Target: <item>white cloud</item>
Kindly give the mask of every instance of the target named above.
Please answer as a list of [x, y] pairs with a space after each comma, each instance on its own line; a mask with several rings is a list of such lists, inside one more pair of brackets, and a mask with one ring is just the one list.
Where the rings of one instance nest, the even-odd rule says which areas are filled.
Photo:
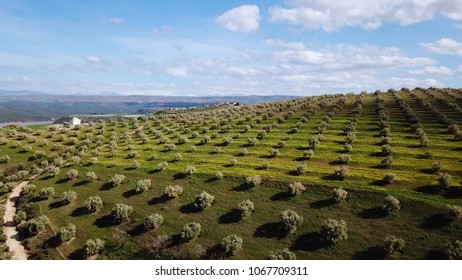
[[0, 82], [19, 82], [26, 83], [34, 81], [36, 81], [36, 79], [26, 76], [21, 75], [17, 75], [15, 76], [6, 76], [0, 77]]
[[398, 23], [402, 25], [408, 25], [433, 19], [435, 16], [440, 15], [456, 20], [462, 20], [462, 4], [460, 0], [378, 0], [372, 1], [368, 0], [287, 0], [285, 7], [277, 6], [269, 7], [270, 21], [278, 23], [289, 23], [294, 25], [301, 26], [306, 29], [323, 29], [326, 31], [333, 31], [345, 26], [358, 26], [365, 29], [370, 30], [378, 28], [384, 23]]
[[450, 69], [448, 67], [442, 66], [439, 67], [435, 66], [428, 66], [421, 69], [413, 70], [409, 71], [410, 74], [421, 75], [427, 75], [425, 74], [432, 75], [451, 75], [455, 73]]
[[462, 41], [456, 41], [450, 38], [441, 38], [441, 39], [435, 42], [429, 43], [422, 43], [421, 45], [431, 51], [439, 54], [443, 54], [461, 56], [462, 58]]
[[385, 82], [390, 86], [388, 87], [398, 88], [407, 87], [411, 88], [416, 87], [433, 87], [431, 86], [439, 87], [443, 87], [444, 85], [440, 82], [435, 79], [431, 78], [422, 80], [408, 77], [390, 77], [392, 78], [388, 78]]
[[169, 75], [177, 77], [186, 77], [188, 76], [188, 72], [185, 68], [181, 67], [178, 67], [174, 68], [167, 68], [165, 72]]
[[259, 11], [259, 7], [255, 5], [244, 5], [232, 9], [226, 12], [217, 18], [216, 17], [215, 22], [223, 26], [230, 31], [247, 33], [257, 31], [259, 28], [259, 22], [260, 18]]
[[285, 48], [293, 50], [303, 50], [305, 49], [305, 45], [303, 43], [299, 42], [286, 42], [280, 39], [267, 39], [263, 41], [264, 44], [271, 47], [276, 47]]
[[101, 59], [100, 58], [96, 56], [91, 55], [86, 57], [86, 61], [90, 63], [100, 63], [101, 61]]
[[122, 17], [114, 17], [107, 19], [112, 23], [119, 24], [124, 22], [124, 18]]

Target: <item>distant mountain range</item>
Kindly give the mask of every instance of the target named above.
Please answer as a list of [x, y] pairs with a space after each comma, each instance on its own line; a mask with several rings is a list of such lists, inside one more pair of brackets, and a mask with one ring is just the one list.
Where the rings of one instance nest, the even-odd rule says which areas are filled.
[[223, 102], [238, 102], [241, 104], [252, 104], [293, 98], [297, 96], [278, 95], [272, 96], [249, 95], [227, 96], [164, 96], [142, 95], [127, 95], [111, 92], [106, 92], [99, 94], [92, 95], [86, 94], [51, 94], [39, 91], [25, 90], [20, 91], [4, 90], [0, 89], [0, 122], [25, 121], [42, 121], [60, 118], [67, 115], [92, 114], [134, 114], [141, 112], [153, 112], [172, 107], [176, 108], [181, 107], [189, 107], [214, 104], [219, 104]]

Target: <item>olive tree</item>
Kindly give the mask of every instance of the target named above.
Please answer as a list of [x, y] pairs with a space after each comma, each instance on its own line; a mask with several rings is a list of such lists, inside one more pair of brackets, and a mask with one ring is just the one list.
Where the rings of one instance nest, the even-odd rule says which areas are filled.
[[346, 200], [348, 195], [348, 192], [341, 188], [335, 188], [332, 193], [332, 199], [337, 203], [339, 203]]
[[109, 182], [113, 187], [117, 187], [121, 185], [124, 181], [125, 180], [125, 176], [121, 174], [116, 174], [110, 178]]
[[302, 183], [298, 182], [294, 182], [290, 184], [289, 183], [288, 189], [288, 193], [292, 196], [296, 196], [300, 194], [304, 191], [306, 190], [306, 188]]
[[164, 218], [160, 214], [154, 213], [156, 214], [151, 214], [145, 217], [143, 224], [146, 229], [149, 230], [157, 230], [164, 222]]
[[149, 190], [149, 189], [151, 186], [151, 180], [149, 179], [141, 179], [140, 181], [139, 179], [136, 185], [135, 191], [139, 193]]
[[238, 204], [237, 208], [240, 213], [241, 217], [244, 217], [249, 215], [253, 212], [255, 211], [254, 208], [254, 203], [250, 200], [248, 199], [243, 201]]
[[98, 238], [94, 239], [91, 239], [87, 240], [85, 244], [83, 249], [85, 257], [89, 257], [97, 254], [102, 252], [105, 246], [105, 241], [102, 240]]
[[334, 244], [347, 239], [347, 225], [345, 221], [343, 220], [328, 219], [323, 222], [323, 223], [320, 231], [321, 237], [324, 242], [328, 244]]
[[84, 207], [90, 212], [95, 212], [101, 210], [103, 207], [103, 203], [102, 199], [98, 196], [91, 196], [87, 198], [87, 199], [84, 203]]
[[287, 248], [279, 250], [273, 252], [272, 251], [268, 257], [269, 260], [296, 260], [296, 255]]
[[57, 236], [60, 242], [67, 242], [71, 240], [72, 238], [76, 237], [77, 234], [75, 225], [71, 223], [70, 223], [66, 226], [60, 227], [58, 231]]
[[194, 206], [197, 208], [202, 210], [203, 209], [212, 205], [215, 199], [216, 198], [212, 195], [204, 191], [201, 194], [196, 196], [195, 199]]
[[39, 193], [39, 197], [42, 199], [46, 199], [51, 198], [55, 195], [55, 189], [52, 187], [46, 187], [42, 189], [41, 189]]
[[234, 255], [237, 251], [241, 250], [243, 245], [243, 239], [234, 233], [223, 238], [220, 244], [226, 254], [230, 255]]
[[133, 207], [131, 206], [120, 203], [118, 203], [113, 207], [111, 211], [111, 215], [113, 218], [115, 222], [120, 223], [129, 221], [133, 213]]
[[297, 228], [303, 224], [303, 216], [300, 215], [296, 212], [292, 210], [285, 210], [280, 213], [281, 223], [284, 229], [285, 230], [289, 233], [294, 233], [297, 229]]
[[164, 191], [164, 196], [168, 197], [169, 198], [175, 198], [181, 196], [183, 192], [183, 188], [181, 186], [177, 185], [171, 186], [173, 185], [170, 185], [166, 187]]
[[77, 198], [77, 193], [74, 191], [64, 191], [60, 199], [62, 203], [67, 204], [68, 204], [76, 200]]
[[183, 228], [180, 235], [183, 240], [187, 241], [191, 240], [200, 236], [201, 232], [201, 224], [196, 222], [191, 222], [187, 224], [183, 227]]

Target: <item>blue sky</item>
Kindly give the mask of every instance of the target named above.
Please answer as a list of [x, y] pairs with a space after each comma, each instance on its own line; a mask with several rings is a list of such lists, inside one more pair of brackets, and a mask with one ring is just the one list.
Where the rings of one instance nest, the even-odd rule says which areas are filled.
[[127, 94], [172, 95], [265, 94], [305, 95], [409, 87], [462, 87], [462, 0], [334, 0], [240, 1], [236, 0], [220, 1], [188, 0], [176, 1], [60, 0], [1, 0], [0, 5], [0, 88], [12, 90], [35, 90], [58, 94], [116, 92]]

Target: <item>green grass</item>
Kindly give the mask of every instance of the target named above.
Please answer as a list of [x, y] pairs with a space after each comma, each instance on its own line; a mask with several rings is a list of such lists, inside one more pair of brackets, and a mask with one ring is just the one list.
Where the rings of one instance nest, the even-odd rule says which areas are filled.
[[[78, 258], [80, 250], [87, 239], [100, 237], [107, 241], [106, 251], [99, 258], [120, 259], [172, 258], [196, 258], [200, 247], [211, 253], [224, 236], [235, 233], [244, 239], [243, 249], [233, 259], [263, 259], [276, 249], [290, 248], [300, 259], [340, 259], [375, 258], [379, 256], [379, 248], [387, 235], [395, 235], [406, 240], [404, 252], [395, 258], [412, 259], [436, 258], [446, 242], [462, 238], [461, 221], [445, 224], [438, 221], [446, 204], [460, 205], [462, 201], [462, 168], [461, 142], [453, 140], [445, 125], [439, 123], [408, 94], [400, 91], [400, 95], [421, 120], [431, 143], [428, 147], [421, 147], [408, 122], [389, 92], [381, 94], [388, 112], [394, 161], [392, 167], [387, 169], [379, 167], [382, 159], [375, 96], [366, 94], [363, 98], [363, 109], [356, 127], [357, 138], [350, 153], [352, 159], [346, 179], [338, 180], [333, 175], [345, 142], [344, 128], [348, 126], [357, 96], [348, 95], [344, 106], [336, 112], [324, 134], [324, 139], [316, 150], [312, 159], [306, 161], [302, 156], [311, 136], [315, 135], [324, 115], [338, 102], [339, 96], [305, 99], [254, 106], [156, 116], [133, 123], [95, 124], [91, 132], [85, 127], [75, 130], [63, 130], [66, 140], [61, 142], [58, 138], [62, 131], [53, 131], [50, 139], [45, 131], [39, 136], [33, 135], [33, 131], [21, 132], [17, 129], [3, 129], [2, 134], [10, 142], [0, 147], [0, 155], [10, 155], [11, 162], [0, 165], [0, 171], [10, 171], [12, 166], [20, 162], [39, 165], [40, 161], [31, 157], [38, 149], [50, 154], [61, 154], [69, 146], [68, 139], [76, 131], [79, 146], [85, 138], [86, 133], [91, 133], [92, 143], [79, 164], [69, 167], [61, 167], [61, 172], [55, 179], [43, 174], [33, 182], [37, 187], [37, 193], [41, 188], [53, 186], [57, 193], [55, 198], [42, 202], [33, 196], [22, 198], [22, 203], [30, 202], [40, 213], [48, 216], [54, 229], [72, 223], [77, 226], [78, 238], [58, 247], [67, 258]], [[188, 243], [175, 244], [159, 255], [152, 251], [151, 245], [155, 237], [163, 234], [173, 236], [179, 234], [184, 224], [192, 221], [200, 222], [203, 227], [202, 236]], [[334, 246], [315, 246], [322, 222], [327, 218], [344, 219], [348, 225], [348, 239]], [[53, 233], [49, 230], [25, 241], [33, 258], [60, 259], [59, 255], [51, 243]], [[279, 214], [286, 209], [292, 209], [304, 216], [305, 223], [293, 234], [284, 236], [278, 228]], [[134, 206], [135, 214], [130, 224], [114, 225], [108, 222], [111, 209], [117, 202]], [[442, 164], [441, 171], [452, 175], [452, 185], [448, 191], [436, 191], [436, 175], [427, 171], [435, 160]], [[232, 209], [245, 198], [255, 202], [255, 213], [239, 221], [229, 222]], [[401, 200], [402, 210], [389, 216], [378, 216], [374, 209], [381, 206], [387, 193]], [[158, 231], [142, 233], [139, 229], [144, 217], [152, 212], [164, 215], [165, 221]], [[177, 143], [176, 132], [189, 138], [189, 143], [177, 145], [174, 150], [166, 152], [150, 129], [160, 130], [171, 139], [167, 143]], [[105, 204], [103, 211], [93, 214], [84, 214], [79, 211], [88, 196], [99, 195]], [[199, 212], [192, 211], [190, 205], [203, 190], [215, 196], [215, 205]], [[259, 131], [290, 111], [294, 113], [269, 131], [266, 137], [253, 146], [247, 146], [247, 138], [256, 136]], [[113, 127], [119, 138], [127, 131], [133, 138], [130, 144], [118, 138], [118, 154], [113, 157], [109, 154], [109, 130]], [[185, 190], [181, 197], [168, 201], [160, 199], [165, 186], [179, 183]], [[297, 133], [288, 133], [308, 110], [305, 105], [319, 102], [321, 108], [302, 125]], [[349, 191], [349, 200], [340, 204], [329, 203], [332, 187], [343, 187]], [[98, 132], [104, 126], [104, 139], [96, 165], [88, 165]], [[295, 180], [309, 187], [299, 197], [291, 198], [285, 194], [285, 187]], [[429, 97], [421, 94], [424, 99], [430, 102], [457, 124], [462, 125], [462, 117]], [[78, 195], [77, 201], [65, 206], [55, 203], [65, 190], [75, 190]], [[153, 180], [150, 191], [139, 194], [133, 192], [137, 181], [146, 178]], [[245, 189], [245, 176], [260, 175], [264, 180], [263, 184], [253, 189]], [[21, 152], [21, 148], [12, 148], [13, 143], [21, 133], [31, 136], [20, 143], [34, 147], [31, 152]], [[107, 188], [108, 179], [116, 173], [126, 175], [123, 186]], [[388, 186], [381, 184], [382, 176], [388, 172], [396, 173], [398, 181]], [[84, 173], [94, 171], [98, 177], [98, 182], [84, 183]], [[70, 168], [78, 170], [81, 178], [69, 181], [65, 174]], [[141, 126], [150, 143], [143, 144], [134, 131]], [[193, 175], [186, 177], [181, 174], [188, 164], [198, 169]], [[301, 175], [294, 173], [299, 163], [307, 163], [307, 172]], [[202, 138], [217, 132], [219, 136], [204, 145], [199, 144]], [[233, 137], [238, 132], [241, 137], [222, 147], [223, 137]], [[276, 107], [283, 108], [265, 121], [262, 116]], [[127, 158], [129, 144], [139, 153], [135, 158]], [[241, 128], [258, 119], [262, 121], [246, 132]], [[157, 163], [170, 162], [164, 171], [156, 171]], [[269, 148], [279, 148], [280, 156], [270, 157]], [[214, 180], [216, 171], [224, 172], [225, 179]], [[63, 147], [56, 151], [49, 151], [54, 143], [61, 143]], [[229, 132], [220, 132], [224, 125], [235, 126]], [[139, 169], [131, 168], [135, 159], [142, 165]], [[174, 161], [175, 153], [182, 153], [183, 160]], [[244, 147], [250, 153], [245, 156], [239, 154]], [[440, 93], [442, 97], [454, 102], [451, 96]], [[212, 130], [212, 124], [219, 125], [221, 120], [227, 122]], [[270, 163], [267, 169], [260, 169], [263, 162]], [[197, 138], [190, 138], [194, 130], [200, 134]], [[282, 148], [277, 146], [282, 139], [287, 144]], [[49, 143], [46, 147], [38, 147], [43, 140]], [[150, 154], [157, 154], [157, 159], [149, 160]], [[222, 151], [218, 154], [213, 151], [219, 145]], [[232, 158], [238, 159], [235, 167], [231, 163]], [[425, 156], [426, 151], [432, 153], [431, 159]], [[195, 145], [198, 150], [191, 152], [191, 145]], [[204, 127], [210, 128], [206, 133], [202, 131]]]

